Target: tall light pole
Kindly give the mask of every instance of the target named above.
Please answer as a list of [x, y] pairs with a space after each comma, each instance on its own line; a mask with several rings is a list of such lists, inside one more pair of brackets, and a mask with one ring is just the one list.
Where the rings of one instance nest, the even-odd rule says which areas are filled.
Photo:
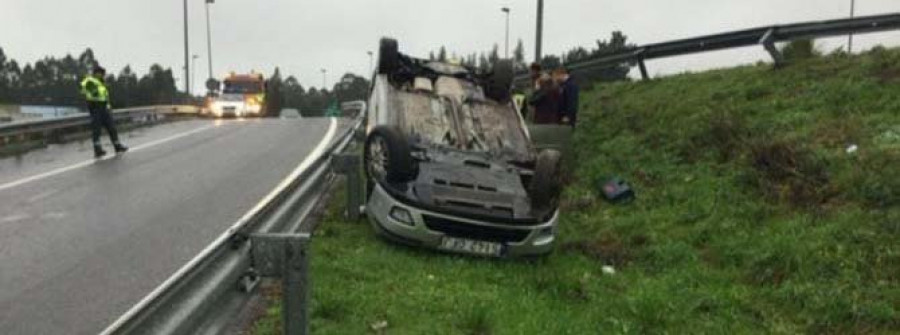
[[542, 48], [543, 26], [544, 4], [544, 0], [538, 0], [537, 9], [536, 39], [535, 48], [535, 62], [540, 63], [542, 59]]
[[367, 51], [367, 53], [369, 57], [369, 75], [372, 75], [374, 72], [374, 55], [373, 51]]
[[[848, 46], [848, 54], [852, 54], [853, 50], [853, 37], [854, 37], [853, 33], [849, 33]], [[855, 17], [855, 4], [856, 0], [851, 0], [850, 19], [851, 17], [851, 19]]]
[[185, 91], [189, 97], [191, 95], [190, 82], [189, 73], [190, 75], [189, 64], [189, 48], [188, 25], [188, 0], [183, 0], [184, 8], [184, 69], [185, 67], [184, 77]]
[[321, 71], [323, 75], [323, 81], [322, 90], [325, 91], [327, 86], [327, 70], [323, 68], [319, 71]]
[[[196, 85], [196, 79], [195, 81], [196, 75], [196, 68], [195, 64], [196, 60], [201, 56], [194, 54], [191, 59], [191, 83], [192, 85]], [[192, 89], [194, 88], [193, 86]]]
[[505, 46], [505, 58], [509, 60], [509, 26], [510, 12], [510, 8], [508, 7], [503, 7], [502, 10], [506, 15]]
[[213, 78], [212, 54], [211, 47], [211, 35], [210, 12], [210, 4], [214, 4], [214, 0], [206, 0], [205, 4], [206, 10], [207, 37], [208, 57], [208, 69], [209, 79]]

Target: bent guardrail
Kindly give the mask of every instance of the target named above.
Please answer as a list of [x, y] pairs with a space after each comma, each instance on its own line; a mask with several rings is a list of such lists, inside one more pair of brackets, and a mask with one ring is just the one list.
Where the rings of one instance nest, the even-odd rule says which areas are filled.
[[[655, 59], [757, 45], [763, 46], [779, 67], [785, 60], [773, 43], [792, 41], [810, 38], [821, 38], [848, 35], [900, 30], [900, 13], [887, 14], [852, 18], [768, 26], [737, 31], [651, 44], [566, 65], [573, 71], [608, 68], [625, 64], [639, 67], [643, 80], [649, 79], [645, 61]], [[520, 74], [516, 79], [519, 83], [528, 81], [527, 74]]]
[[[297, 240], [305, 248], [305, 236], [296, 234], [324, 194], [325, 189], [332, 180], [331, 163], [332, 154], [342, 152], [351, 143], [355, 131], [361, 127], [362, 119], [356, 119], [354, 124], [343, 132], [325, 136], [335, 139], [320, 149], [316, 149], [288, 178], [236, 223], [173, 275], [104, 330], [101, 334], [182, 334], [219, 333], [240, 310], [250, 297], [261, 276], [273, 276], [280, 265], [271, 259], [256, 259], [267, 254], [277, 258], [281, 245], [265, 247], [270, 253], [259, 252], [262, 243], [270, 242], [295, 247]], [[309, 287], [301, 280], [300, 304], [305, 311], [309, 304], [302, 300], [309, 296]], [[290, 325], [305, 333], [308, 325], [291, 320]], [[307, 276], [304, 269], [302, 275], [294, 270], [287, 279], [294, 281], [300, 276]], [[297, 260], [305, 267], [306, 258], [305, 253], [303, 259], [285, 258], [280, 260]], [[292, 300], [291, 305], [297, 305], [297, 300]], [[285, 298], [298, 299], [293, 295]]]

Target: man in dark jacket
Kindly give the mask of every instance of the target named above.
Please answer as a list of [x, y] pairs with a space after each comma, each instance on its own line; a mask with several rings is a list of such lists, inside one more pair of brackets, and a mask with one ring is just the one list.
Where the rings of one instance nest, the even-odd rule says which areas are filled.
[[529, 99], [529, 103], [534, 107], [534, 113], [533, 122], [536, 124], [558, 124], [560, 121], [560, 91], [559, 87], [549, 75], [545, 74], [537, 80], [536, 90]]
[[578, 110], [579, 106], [579, 89], [573, 78], [567, 69], [563, 68], [559, 68], [554, 71], [553, 75], [555, 80], [560, 87], [561, 93], [560, 106], [561, 122], [575, 127], [577, 123]]

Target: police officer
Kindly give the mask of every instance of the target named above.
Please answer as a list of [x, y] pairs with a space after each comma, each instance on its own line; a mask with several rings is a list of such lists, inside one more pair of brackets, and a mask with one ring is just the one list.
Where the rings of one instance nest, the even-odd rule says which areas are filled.
[[106, 72], [104, 68], [96, 66], [93, 70], [91, 75], [88, 75], [81, 83], [81, 92], [85, 97], [91, 118], [92, 136], [95, 158], [105, 157], [106, 153], [103, 149], [100, 141], [102, 128], [106, 129], [114, 147], [116, 153], [124, 153], [129, 149], [119, 141], [118, 135], [113, 118], [110, 112], [111, 104], [110, 106], [109, 91], [105, 84], [105, 78]]

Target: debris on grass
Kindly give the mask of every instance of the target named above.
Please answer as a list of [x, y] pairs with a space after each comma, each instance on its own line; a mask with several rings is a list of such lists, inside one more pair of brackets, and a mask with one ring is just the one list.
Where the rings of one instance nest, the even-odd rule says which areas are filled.
[[389, 325], [387, 320], [380, 320], [375, 322], [370, 325], [370, 329], [375, 332], [379, 334], [382, 334], [387, 329]]
[[612, 266], [607, 266], [609, 265], [605, 266], [604, 266], [601, 268], [603, 273], [606, 275], [615, 275], [616, 273], [616, 271], [614, 267]]

